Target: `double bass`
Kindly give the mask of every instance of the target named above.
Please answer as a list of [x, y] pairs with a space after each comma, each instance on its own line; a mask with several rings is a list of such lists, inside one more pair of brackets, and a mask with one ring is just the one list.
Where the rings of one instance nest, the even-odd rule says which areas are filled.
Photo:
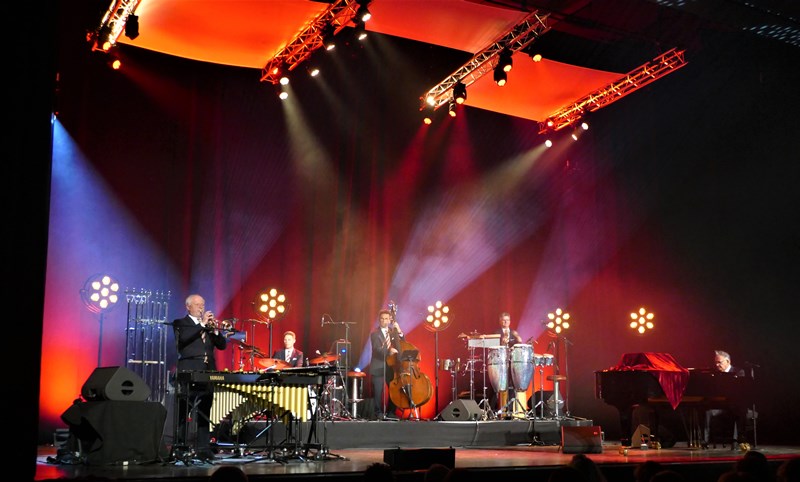
[[420, 361], [419, 350], [412, 344], [402, 339], [397, 339], [396, 313], [396, 304], [390, 303], [390, 309], [392, 320], [390, 326], [390, 336], [397, 341], [397, 353], [390, 355], [387, 359], [387, 364], [393, 369], [394, 375], [393, 379], [389, 384], [389, 395], [395, 406], [401, 409], [415, 409], [429, 401], [433, 393], [433, 388], [429, 377], [420, 370], [418, 365]]

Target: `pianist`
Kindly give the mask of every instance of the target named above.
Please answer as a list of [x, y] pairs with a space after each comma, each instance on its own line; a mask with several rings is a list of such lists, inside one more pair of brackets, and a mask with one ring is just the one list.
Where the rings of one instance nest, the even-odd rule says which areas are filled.
[[[193, 293], [186, 298], [185, 303], [187, 315], [172, 322], [178, 355], [177, 371], [216, 371], [215, 349], [224, 350], [228, 340], [220, 333], [212, 311], [206, 311], [203, 297]], [[187, 417], [196, 422], [196, 434], [195, 449], [197, 458], [204, 461], [211, 461], [214, 456], [210, 449], [210, 424], [209, 415], [213, 400], [213, 387], [208, 384], [195, 383], [191, 386], [187, 398], [179, 397], [178, 420], [177, 428], [180, 439], [187, 443]], [[189, 414], [187, 402], [198, 409], [196, 414]]]
[[[713, 441], [715, 432], [722, 432], [723, 439], [729, 439], [731, 442], [736, 441], [743, 442], [744, 438], [746, 415], [745, 409], [734, 404], [727, 408], [717, 408], [706, 410], [705, 423], [704, 440], [706, 445]], [[745, 370], [736, 368], [732, 364], [731, 357], [728, 352], [721, 350], [714, 350], [714, 369], [719, 372], [726, 373], [733, 377], [745, 377]]]

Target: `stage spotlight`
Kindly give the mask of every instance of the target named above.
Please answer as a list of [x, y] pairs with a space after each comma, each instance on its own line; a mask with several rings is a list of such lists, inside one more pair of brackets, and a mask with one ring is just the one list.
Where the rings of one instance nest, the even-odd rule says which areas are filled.
[[505, 72], [510, 72], [513, 67], [512, 52], [505, 47], [499, 54], [498, 66]]
[[274, 288], [262, 291], [257, 297], [255, 304], [256, 310], [259, 314], [265, 317], [269, 320], [275, 320], [281, 317], [285, 314], [287, 307], [286, 300], [286, 296]]
[[309, 75], [309, 76], [314, 77], [318, 76], [320, 72], [320, 69], [315, 66], [311, 65], [307, 67], [307, 71]]
[[457, 105], [455, 101], [451, 100], [448, 105], [448, 113], [451, 117], [455, 117], [457, 116], [456, 107]]
[[564, 312], [561, 308], [557, 308], [554, 312], [546, 314], [549, 320], [546, 324], [547, 328], [553, 331], [558, 334], [562, 333], [563, 330], [569, 329], [570, 325], [569, 321], [570, 317], [569, 313]]
[[96, 313], [101, 313], [109, 310], [119, 301], [119, 283], [108, 275], [94, 275], [88, 279], [81, 290], [82, 300], [89, 311]]
[[453, 97], [456, 103], [462, 104], [466, 101], [467, 97], [466, 85], [462, 82], [457, 82], [453, 88]]
[[494, 68], [494, 80], [498, 86], [504, 86], [507, 81], [507, 74], [499, 64]]
[[434, 111], [435, 111], [434, 107], [431, 105], [426, 105], [424, 109], [423, 110], [423, 120], [424, 124], [428, 125], [432, 124]]
[[368, 35], [366, 29], [364, 21], [355, 21], [355, 37], [357, 40], [362, 41], [367, 38]]
[[548, 148], [552, 147], [553, 146], [553, 142], [549, 139], [548, 138], [545, 142], [545, 146]]
[[641, 334], [654, 328], [654, 313], [648, 313], [645, 308], [642, 307], [636, 312], [629, 313], [632, 320], [628, 326]]
[[371, 18], [371, 14], [367, 7], [368, 2], [360, 2], [360, 5], [356, 13], [355, 18], [363, 22], [368, 22]]
[[445, 329], [450, 326], [449, 307], [440, 301], [436, 301], [435, 305], [430, 305], [427, 309], [428, 313], [425, 320], [425, 328], [430, 331], [437, 332]]
[[542, 59], [542, 55], [538, 53], [531, 55], [531, 59], [535, 62], [540, 62]]
[[125, 25], [125, 36], [132, 40], [136, 39], [139, 35], [139, 25], [138, 16], [133, 14], [129, 14], [126, 20]]
[[336, 44], [335, 43], [335, 33], [334, 28], [330, 25], [326, 25], [322, 30], [322, 42], [325, 49], [329, 51], [335, 48]]

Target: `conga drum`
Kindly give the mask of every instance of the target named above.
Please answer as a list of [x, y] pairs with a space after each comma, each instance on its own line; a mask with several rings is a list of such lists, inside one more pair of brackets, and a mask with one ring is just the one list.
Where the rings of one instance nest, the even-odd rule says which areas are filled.
[[531, 382], [533, 377], [534, 367], [534, 354], [532, 345], [528, 344], [514, 344], [511, 349], [511, 374], [514, 387], [516, 400], [511, 414], [515, 418], [526, 418], [528, 409], [527, 404], [527, 389]]
[[511, 373], [515, 391], [526, 391], [532, 380], [534, 369], [534, 354], [532, 345], [526, 344], [514, 344], [511, 349]]
[[508, 350], [506, 346], [488, 347], [487, 364], [487, 369], [492, 387], [498, 393], [508, 390]]

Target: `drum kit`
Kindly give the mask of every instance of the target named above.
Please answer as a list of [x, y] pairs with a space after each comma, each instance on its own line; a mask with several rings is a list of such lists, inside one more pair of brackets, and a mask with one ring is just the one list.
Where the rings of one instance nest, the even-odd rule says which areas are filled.
[[[542, 400], [544, 392], [543, 384], [545, 367], [555, 366], [555, 357], [551, 354], [541, 354], [535, 353], [532, 345], [528, 343], [515, 344], [510, 346], [500, 345], [499, 334], [479, 334], [475, 332], [468, 334], [463, 333], [458, 337], [466, 340], [470, 355], [466, 363], [462, 364], [460, 359], [453, 360], [449, 359], [440, 360], [439, 369], [449, 371], [453, 377], [453, 399], [456, 399], [456, 374], [463, 368], [465, 374], [469, 372], [470, 386], [470, 397], [474, 399], [475, 372], [477, 364], [484, 362], [482, 367], [477, 369], [483, 374], [483, 398], [477, 405], [483, 410], [483, 419], [508, 417], [518, 419], [545, 418]], [[533, 380], [534, 371], [539, 368], [539, 402], [528, 411], [527, 390]], [[495, 393], [499, 395], [499, 410], [495, 411], [487, 398], [487, 375]], [[507, 394], [512, 388], [515, 395], [509, 401]], [[475, 349], [480, 349], [484, 352], [479, 356], [475, 355]]]
[[[334, 375], [328, 377], [319, 394], [316, 393], [318, 387], [309, 387], [311, 395], [311, 407], [314, 411], [318, 405], [320, 418], [326, 420], [347, 420], [357, 418], [356, 414], [359, 402], [363, 401], [365, 373], [351, 370], [346, 372], [347, 386], [344, 381], [344, 372], [347, 368], [342, 365], [342, 361], [337, 353], [322, 352], [316, 351], [317, 356], [306, 359], [306, 366], [311, 367], [332, 367], [336, 369]], [[225, 336], [238, 349], [234, 355], [239, 354], [233, 361], [233, 365], [238, 367], [239, 371], [252, 371], [265, 372], [273, 370], [283, 370], [292, 367], [289, 363], [281, 359], [271, 357], [256, 346], [247, 343], [248, 334], [246, 330], [239, 331], [233, 330]], [[256, 323], [263, 323], [259, 320], [245, 320], [251, 323], [254, 329]], [[253, 332], [250, 338], [254, 338]]]

